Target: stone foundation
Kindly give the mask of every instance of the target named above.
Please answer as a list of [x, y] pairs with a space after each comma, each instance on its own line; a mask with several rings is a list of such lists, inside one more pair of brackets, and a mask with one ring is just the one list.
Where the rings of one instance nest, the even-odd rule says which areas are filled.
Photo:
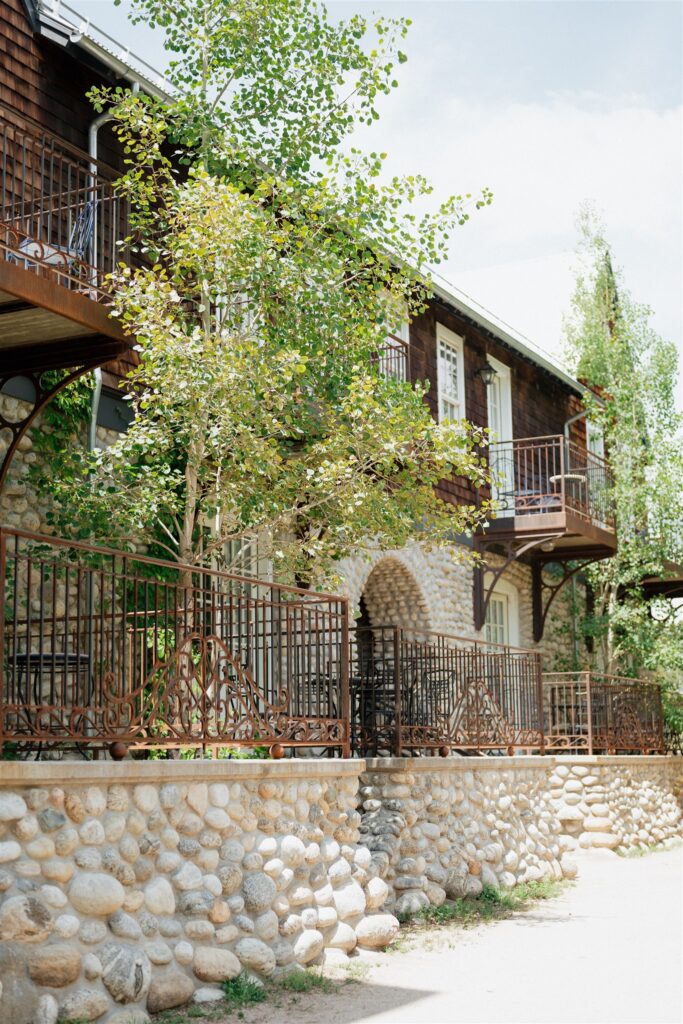
[[563, 854], [565, 846], [551, 801], [548, 782], [554, 763], [550, 758], [428, 758], [367, 760], [367, 769], [361, 779], [361, 838], [371, 851], [381, 875], [392, 892], [387, 907], [399, 914], [414, 913], [422, 907], [442, 904], [445, 899], [478, 894], [484, 885], [507, 889], [522, 881], [538, 880], [547, 875], [556, 878], [576, 875], [575, 864]]
[[109, 1024], [144, 1024], [151, 1012], [222, 998], [221, 983], [243, 971], [266, 978], [326, 960], [342, 961], [357, 948], [383, 948], [398, 934], [396, 914], [408, 914], [451, 898], [478, 894], [486, 884], [501, 889], [545, 877], [574, 877], [577, 867], [568, 852], [580, 844], [624, 849], [679, 841], [681, 813], [674, 793], [682, 791], [683, 757], [596, 757], [428, 758], [409, 759], [240, 761], [0, 762], [0, 1022], [10, 1024], [54, 1024], [58, 1018]]
[[559, 757], [550, 779], [552, 803], [564, 834], [580, 846], [625, 850], [643, 848], [672, 841], [681, 834], [681, 810], [679, 803], [683, 779], [683, 758], [661, 756], [583, 756], [577, 758]]
[[362, 761], [238, 762], [0, 763], [0, 1020], [7, 1024], [53, 1024], [57, 1018], [113, 1024], [143, 1024], [148, 1013], [221, 997], [221, 983], [245, 970], [267, 978], [320, 961], [326, 951], [340, 959], [357, 946], [382, 947], [397, 935], [398, 921], [380, 910], [388, 888], [378, 877], [369, 851], [358, 843], [357, 788]]

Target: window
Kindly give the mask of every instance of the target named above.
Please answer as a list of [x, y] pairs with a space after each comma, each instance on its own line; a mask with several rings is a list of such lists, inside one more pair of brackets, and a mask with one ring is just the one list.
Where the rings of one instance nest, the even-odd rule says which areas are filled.
[[485, 641], [492, 644], [503, 644], [515, 646], [519, 645], [519, 622], [518, 593], [516, 587], [507, 582], [499, 581], [492, 594], [487, 609], [485, 628]]
[[463, 339], [442, 325], [437, 323], [436, 339], [437, 347], [437, 368], [438, 408], [439, 422], [462, 419], [465, 415], [464, 360]]

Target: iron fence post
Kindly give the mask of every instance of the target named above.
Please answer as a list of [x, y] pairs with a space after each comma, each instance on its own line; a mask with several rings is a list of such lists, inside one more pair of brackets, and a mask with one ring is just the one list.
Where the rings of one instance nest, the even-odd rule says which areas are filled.
[[537, 684], [539, 723], [539, 733], [540, 737], [539, 750], [542, 757], [545, 753], [545, 723], [544, 692], [543, 687], [542, 654], [538, 651], [535, 656], [536, 658]]
[[394, 626], [393, 632], [394, 666], [393, 673], [395, 697], [395, 740], [394, 744], [396, 757], [402, 757], [402, 736], [401, 731], [402, 727], [401, 716], [401, 676], [399, 660], [400, 656], [401, 636], [401, 631], [399, 627]]
[[348, 599], [344, 598], [342, 602], [341, 645], [341, 715], [344, 731], [344, 741], [342, 747], [342, 755], [345, 759], [351, 756], [351, 725], [350, 702], [349, 665], [349, 628]]
[[591, 671], [584, 672], [586, 687], [586, 705], [587, 717], [588, 739], [588, 751], [589, 755], [593, 755], [593, 730], [592, 707], [591, 678]]

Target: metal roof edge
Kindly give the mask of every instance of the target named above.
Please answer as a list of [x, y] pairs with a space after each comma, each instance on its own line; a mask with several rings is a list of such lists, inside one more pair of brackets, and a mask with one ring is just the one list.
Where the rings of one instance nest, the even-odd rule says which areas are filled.
[[434, 294], [473, 320], [480, 326], [489, 331], [506, 344], [559, 380], [576, 393], [581, 396], [586, 392], [587, 388], [561, 368], [549, 357], [544, 355], [506, 328], [466, 301], [438, 282], [432, 281], [432, 287]]

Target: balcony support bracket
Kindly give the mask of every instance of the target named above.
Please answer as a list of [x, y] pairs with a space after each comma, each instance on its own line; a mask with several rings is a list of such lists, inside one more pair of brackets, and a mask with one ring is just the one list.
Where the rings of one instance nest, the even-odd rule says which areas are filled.
[[[478, 561], [474, 569], [473, 599], [474, 609], [474, 625], [477, 632], [484, 628], [488, 608], [493, 592], [498, 582], [510, 565], [524, 556], [536, 551], [543, 545], [551, 542], [557, 537], [557, 533], [545, 533], [534, 537], [514, 538], [502, 540], [486, 537], [475, 537], [475, 545]], [[501, 565], [494, 567], [486, 561], [486, 553], [495, 548], [502, 557]]]
[[57, 381], [53, 380], [54, 370], [49, 373], [38, 371], [18, 374], [12, 373], [0, 376], [0, 395], [4, 392], [5, 387], [12, 379], [28, 381], [33, 389], [33, 399], [24, 403], [29, 407], [21, 418], [10, 420], [0, 409], [0, 439], [4, 436], [7, 441], [4, 452], [0, 457], [0, 493], [8, 474], [11, 462], [22, 440], [38, 415], [54, 397], [76, 380], [101, 365], [102, 359], [98, 358], [89, 361], [67, 373]]
[[601, 559], [604, 555], [589, 558], [585, 557], [577, 562], [557, 562], [562, 571], [561, 576], [549, 583], [543, 576], [543, 569], [550, 561], [534, 560], [532, 564], [532, 604], [533, 626], [533, 639], [537, 644], [542, 639], [548, 612], [557, 595], [568, 582], [592, 563]]

